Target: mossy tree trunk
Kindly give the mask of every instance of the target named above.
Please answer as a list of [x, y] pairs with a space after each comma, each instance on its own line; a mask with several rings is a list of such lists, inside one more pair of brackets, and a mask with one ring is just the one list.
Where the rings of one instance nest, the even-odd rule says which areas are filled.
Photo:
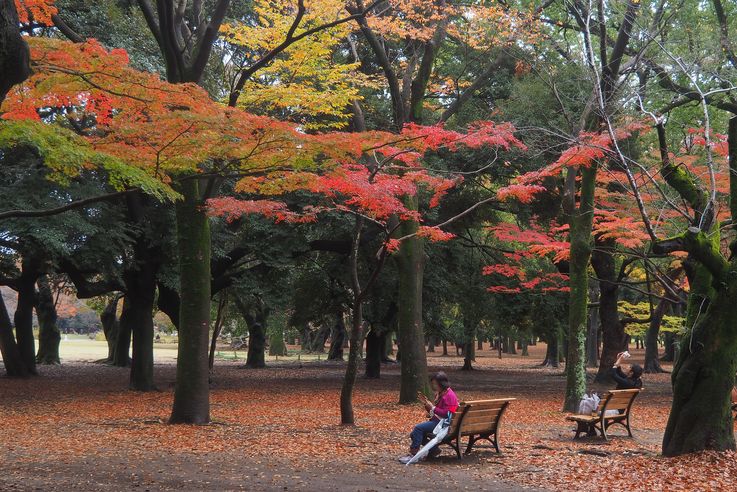
[[39, 326], [39, 347], [36, 357], [37, 363], [42, 364], [53, 365], [60, 364], [59, 347], [60, 347], [61, 335], [57, 323], [58, 318], [55, 304], [51, 288], [46, 275], [42, 275], [37, 281], [38, 289], [36, 303], [36, 309]]
[[[700, 190], [692, 178], [670, 162], [665, 144], [665, 131], [663, 125], [658, 125], [663, 162], [664, 177], [695, 210], [709, 213], [707, 217], [697, 217], [693, 224], [703, 224], [704, 229], [693, 226], [680, 236], [655, 243], [653, 249], [654, 253], [666, 253], [685, 250], [689, 255], [685, 268], [692, 287], [689, 302], [689, 312], [687, 316], [687, 329], [672, 373], [673, 401], [663, 440], [662, 452], [666, 457], [707, 450], [735, 450], [735, 443], [733, 422], [730, 409], [731, 393], [737, 369], [737, 274], [737, 241], [732, 241], [729, 261], [721, 255], [717, 222], [711, 213], [707, 194]], [[730, 210], [733, 221], [737, 215], [737, 116], [729, 120], [728, 136], [730, 189]], [[705, 207], [694, 206], [705, 200]], [[712, 280], [707, 284], [702, 283], [708, 279]]]
[[[429, 393], [427, 363], [424, 342], [422, 307], [422, 294], [425, 259], [424, 250], [424, 241], [416, 236], [403, 241], [397, 256], [399, 284], [398, 289], [398, 336], [401, 353], [401, 377], [399, 402], [405, 404], [417, 401], [417, 392]], [[415, 234], [419, 227], [418, 223], [411, 221], [405, 221], [399, 226], [400, 236]], [[408, 209], [413, 209], [417, 207], [417, 201], [415, 197], [407, 200]]]
[[568, 346], [566, 360], [566, 390], [563, 410], [574, 412], [586, 390], [585, 345], [588, 311], [588, 267], [592, 251], [591, 240], [596, 174], [596, 164], [582, 170], [581, 177], [580, 203], [569, 217], [570, 233], [570, 243], [569, 282], [570, 290], [569, 305]]
[[208, 348], [209, 348], [211, 283], [210, 261], [211, 253], [209, 220], [204, 209], [197, 179], [183, 180], [181, 191], [184, 199], [176, 204], [177, 234], [180, 268], [180, 301], [178, 358], [174, 399], [170, 423], [181, 423], [202, 424], [210, 422]]

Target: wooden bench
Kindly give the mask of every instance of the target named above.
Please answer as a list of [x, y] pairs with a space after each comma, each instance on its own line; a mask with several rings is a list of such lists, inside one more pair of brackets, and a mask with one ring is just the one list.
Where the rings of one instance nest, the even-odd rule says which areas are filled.
[[[591, 427], [599, 431], [604, 440], [608, 440], [607, 429], [612, 425], [619, 424], [625, 427], [630, 437], [633, 436], [631, 431], [630, 422], [631, 407], [636, 397], [642, 389], [629, 389], [627, 390], [613, 390], [604, 394], [596, 411], [589, 415], [574, 414], [567, 417], [567, 420], [577, 422], [577, 427], [574, 439], [578, 439], [582, 432], [587, 433]], [[608, 411], [615, 411], [618, 412], [607, 415]]]
[[487, 440], [493, 445], [495, 450], [499, 453], [498, 437], [501, 420], [508, 406], [516, 398], [506, 398], [504, 399], [483, 400], [462, 402], [452, 420], [448, 434], [442, 443], [448, 445], [454, 449], [459, 460], [462, 459], [460, 447], [462, 438], [467, 436], [469, 439], [465, 452], [469, 453], [478, 440]]

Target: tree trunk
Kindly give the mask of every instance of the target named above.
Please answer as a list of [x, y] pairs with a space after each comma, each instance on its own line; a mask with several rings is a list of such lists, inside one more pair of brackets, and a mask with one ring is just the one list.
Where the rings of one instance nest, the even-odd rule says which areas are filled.
[[366, 341], [365, 378], [376, 379], [380, 378], [381, 364], [386, 343], [386, 332], [380, 333], [372, 327], [366, 337]]
[[28, 371], [21, 357], [13, 332], [12, 323], [3, 298], [0, 293], [0, 353], [2, 357], [6, 373], [10, 377], [25, 377], [29, 375]]
[[0, 103], [1, 105], [10, 89], [15, 85], [24, 81], [30, 74], [30, 56], [29, 49], [20, 31], [20, 24], [14, 1], [5, 0], [0, 3], [0, 75]]
[[22, 264], [22, 273], [18, 281], [18, 297], [14, 321], [18, 349], [22, 360], [29, 374], [33, 375], [37, 375], [36, 364], [36, 360], [35, 341], [33, 331], [33, 312], [35, 304], [35, 285], [37, 277], [34, 266], [31, 261], [24, 258]]
[[249, 335], [246, 367], [251, 368], [263, 368], [266, 366], [265, 361], [266, 337], [266, 327], [259, 322], [254, 322], [248, 325]]
[[115, 348], [113, 358], [112, 365], [119, 367], [129, 367], [131, 363], [130, 350], [132, 335], [132, 323], [122, 323], [122, 313], [131, 309], [129, 306], [130, 302], [127, 293], [123, 301], [123, 306], [121, 314], [121, 318], [118, 324], [118, 331], [115, 343]]
[[661, 299], [653, 312], [646, 336], [644, 371], [646, 373], [660, 373], [665, 372], [660, 365], [658, 357], [658, 341], [660, 329], [667, 305], [666, 299]]
[[431, 335], [430, 335], [427, 340], [427, 352], [430, 353], [434, 353], [435, 351], [435, 337]]
[[211, 287], [210, 256], [210, 234], [209, 221], [200, 198], [199, 185], [196, 179], [182, 181], [183, 200], [176, 204], [177, 233], [180, 267], [180, 304], [178, 358], [174, 400], [170, 423], [182, 423], [203, 424], [210, 422], [209, 403], [209, 378], [208, 357]]
[[227, 306], [227, 291], [222, 291], [220, 295], [215, 323], [211, 339], [208, 361], [208, 366], [211, 371], [214, 366], [215, 354], [217, 346], [217, 340], [220, 335], [224, 321], [225, 313]]
[[344, 360], [343, 355], [343, 349], [346, 338], [346, 331], [342, 313], [337, 313], [336, 322], [331, 332], [331, 342], [328, 354], [328, 360]]
[[341, 424], [346, 425], [351, 425], [355, 424], [352, 399], [360, 356], [360, 346], [362, 342], [362, 327], [363, 323], [362, 316], [362, 302], [360, 299], [353, 303], [353, 310], [352, 327], [350, 335], [348, 361], [341, 391], [340, 398]]
[[444, 356], [448, 356], [448, 341], [445, 339], [443, 339], [442, 342], [443, 351], [442, 355]]
[[132, 352], [130, 382], [130, 389], [138, 391], [151, 391], [155, 389], [154, 380], [153, 343], [154, 336], [153, 309], [156, 289], [155, 276], [150, 272], [146, 265], [141, 265], [141, 270], [130, 273], [129, 277], [126, 282], [128, 289], [120, 319], [121, 332], [132, 333]]
[[[737, 327], [734, 321], [737, 317], [737, 282], [730, 280], [728, 286], [720, 290], [691, 333], [684, 337], [678, 359], [672, 373], [673, 391], [673, 401], [663, 440], [663, 455], [672, 456], [706, 450], [735, 450], [733, 419], [730, 411], [731, 391], [734, 385], [734, 376], [737, 371]], [[737, 273], [733, 267], [730, 279]]]
[[[599, 334], [600, 326], [599, 309], [596, 305], [589, 309], [588, 326], [586, 341], [586, 367], [598, 367], [599, 361]], [[599, 295], [598, 283], [594, 283], [590, 291], [590, 299], [598, 299]]]
[[483, 351], [483, 341], [481, 337], [477, 337], [477, 350], [481, 351], [482, 349]]
[[115, 353], [117, 344], [117, 340], [119, 332], [119, 322], [117, 318], [117, 307], [121, 296], [115, 295], [107, 304], [100, 316], [101, 323], [108, 347], [108, 354], [107, 361], [111, 363], [114, 361]]
[[547, 345], [545, 359], [541, 365], [544, 367], [550, 367], [559, 368], [559, 335], [557, 332], [552, 334], [549, 339], [545, 340]]
[[578, 405], [586, 390], [585, 349], [585, 340], [588, 309], [588, 267], [592, 249], [591, 242], [594, 201], [597, 167], [593, 164], [582, 170], [580, 200], [580, 204], [569, 219], [570, 229], [570, 246], [569, 283], [570, 287], [569, 308], [568, 343], [566, 361], [566, 390], [563, 411], [577, 411]]
[[[423, 240], [415, 236], [402, 242], [397, 256], [398, 260], [398, 335], [402, 353], [401, 364], [400, 403], [405, 404], [417, 401], [417, 392], [429, 393], [427, 365], [427, 360], [424, 346], [422, 293], [425, 258]], [[416, 233], [419, 227], [419, 223], [412, 221], [403, 221], [399, 228], [399, 235], [404, 236]], [[417, 197], [406, 199], [408, 210], [417, 209]]]
[[618, 306], [618, 293], [617, 274], [615, 260], [611, 252], [614, 248], [613, 244], [603, 244], [599, 243], [597, 249], [592, 255], [591, 262], [597, 276], [600, 280], [599, 313], [602, 332], [602, 349], [598, 372], [595, 381], [602, 383], [611, 383], [611, 369], [617, 358], [617, 354], [625, 350], [627, 346], [627, 337], [623, 324], [619, 321]]
[[660, 361], [665, 362], [672, 362], [675, 360], [675, 356], [677, 341], [675, 335], [671, 332], [666, 332], [664, 338], [664, 343], [665, 343], [663, 356], [660, 359]]
[[47, 277], [44, 275], [38, 279], [38, 289], [36, 309], [39, 326], [39, 348], [36, 357], [37, 363], [53, 365], [60, 364], [59, 351], [61, 336], [57, 323], [58, 318], [52, 292]]

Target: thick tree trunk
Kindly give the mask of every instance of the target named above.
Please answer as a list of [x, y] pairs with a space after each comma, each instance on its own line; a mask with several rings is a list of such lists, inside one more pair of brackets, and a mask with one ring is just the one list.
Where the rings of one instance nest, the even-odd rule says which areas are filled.
[[30, 56], [29, 49], [20, 31], [20, 24], [14, 2], [10, 0], [3, 0], [0, 4], [0, 103], [1, 105], [10, 89], [15, 85], [24, 81], [30, 74]]
[[[427, 360], [424, 345], [424, 338], [422, 320], [422, 291], [424, 267], [424, 256], [423, 239], [414, 237], [402, 242], [398, 255], [399, 295], [398, 330], [399, 342], [401, 349], [401, 377], [399, 402], [404, 404], [416, 402], [418, 392], [428, 392]], [[419, 227], [416, 222], [404, 221], [400, 227], [400, 232], [402, 236], [415, 233]]]
[[121, 296], [115, 295], [107, 304], [100, 316], [101, 323], [108, 347], [108, 354], [107, 361], [111, 363], [115, 360], [114, 359], [119, 331], [119, 322], [117, 318], [117, 308]]
[[660, 373], [665, 372], [661, 366], [658, 357], [658, 341], [660, 329], [667, 305], [666, 299], [661, 299], [653, 312], [646, 336], [644, 371], [646, 373]]
[[602, 383], [611, 383], [611, 368], [616, 360], [617, 354], [627, 349], [627, 336], [618, 314], [618, 295], [617, 272], [614, 256], [610, 253], [614, 250], [614, 245], [608, 242], [603, 244], [599, 243], [590, 260], [599, 280], [599, 312], [602, 334], [602, 348], [599, 366], [595, 381]]
[[128, 295], [126, 295], [123, 301], [123, 306], [120, 320], [118, 324], [118, 332], [115, 341], [115, 349], [114, 351], [112, 365], [119, 367], [129, 367], [131, 363], [130, 350], [132, 335], [132, 327], [133, 323], [122, 323], [122, 313], [123, 313], [131, 309], [129, 306], [130, 302]]
[[177, 376], [176, 380], [173, 407], [169, 423], [181, 423], [204, 424], [210, 421], [208, 356], [211, 288], [210, 255], [210, 234], [209, 221], [200, 198], [199, 185], [195, 179], [182, 181], [183, 200], [176, 204], [177, 233], [180, 267], [180, 307]]
[[[672, 456], [706, 450], [735, 450], [733, 421], [730, 409], [730, 395], [737, 369], [737, 302], [737, 282], [730, 280], [730, 285], [718, 293], [691, 333], [684, 337], [678, 359], [672, 374], [673, 390], [673, 403], [663, 439], [663, 455]], [[733, 278], [737, 273], [734, 268], [729, 277]]]
[[328, 360], [343, 360], [344, 343], [346, 342], [346, 329], [342, 313], [338, 313], [336, 317], [336, 321], [331, 332], [331, 342], [328, 354]]
[[381, 368], [381, 364], [384, 357], [384, 352], [386, 345], [386, 332], [380, 332], [372, 327], [366, 337], [365, 378], [376, 379], [380, 378]]
[[35, 285], [37, 277], [34, 266], [30, 260], [24, 259], [21, 276], [18, 282], [18, 297], [14, 321], [18, 349], [22, 360], [29, 374], [33, 375], [37, 374], [36, 365], [36, 360], [35, 341], [33, 331], [33, 312], [35, 304]]
[[57, 314], [52, 292], [47, 277], [44, 275], [38, 279], [38, 290], [36, 302], [36, 310], [39, 326], [39, 346], [36, 358], [37, 363], [52, 365], [60, 364], [59, 347], [60, 347], [61, 335], [57, 323]]
[[2, 295], [0, 293], [0, 352], [6, 372], [9, 377], [25, 377], [29, 375], [28, 370], [21, 357], [13, 332], [13, 326]]
[[541, 365], [544, 367], [552, 367], [556, 368], [559, 367], [559, 337], [558, 333], [554, 333], [551, 337], [545, 341], [547, 345], [545, 359]]
[[265, 361], [266, 337], [266, 330], [264, 325], [259, 322], [254, 322], [248, 325], [249, 334], [248, 349], [247, 356], [246, 367], [251, 368], [263, 368], [266, 366]]
[[129, 286], [120, 319], [121, 332], [132, 333], [132, 352], [130, 382], [130, 389], [138, 391], [151, 391], [155, 389], [154, 380], [153, 342], [154, 336], [153, 310], [156, 286], [154, 276], [142, 270], [131, 273], [137, 278], [125, 283]]

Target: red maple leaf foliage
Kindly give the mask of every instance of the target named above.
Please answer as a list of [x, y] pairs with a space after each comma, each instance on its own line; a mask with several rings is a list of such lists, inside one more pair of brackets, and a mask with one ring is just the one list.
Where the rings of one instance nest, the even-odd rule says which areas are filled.
[[29, 24], [31, 23], [48, 26], [53, 25], [52, 16], [57, 13], [57, 9], [54, 4], [56, 0], [15, 0], [15, 6], [18, 13], [19, 19], [22, 24]]

